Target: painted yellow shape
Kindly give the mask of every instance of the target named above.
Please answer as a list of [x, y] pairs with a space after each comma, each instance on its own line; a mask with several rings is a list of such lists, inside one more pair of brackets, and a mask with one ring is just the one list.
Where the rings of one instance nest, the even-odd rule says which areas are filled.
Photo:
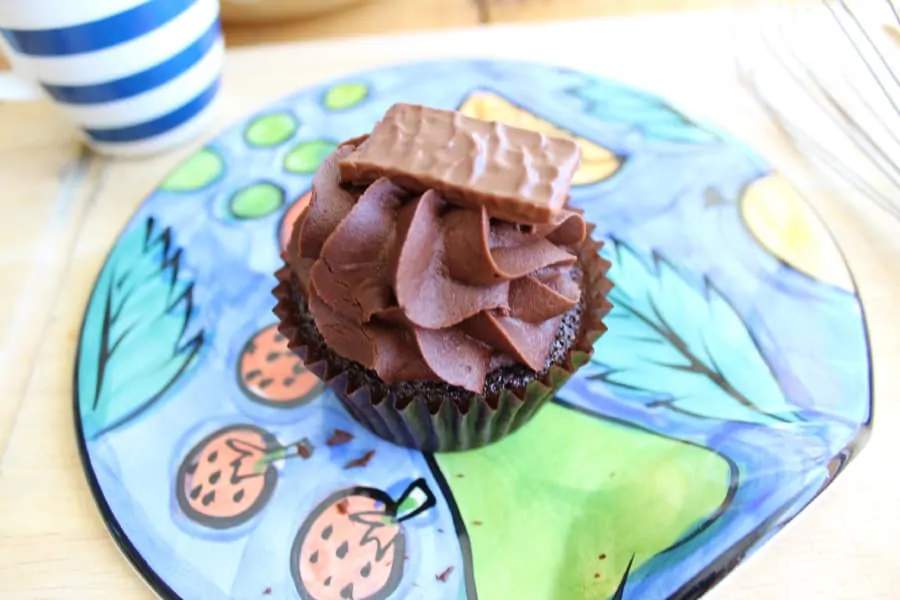
[[585, 185], [597, 183], [606, 179], [616, 172], [620, 165], [620, 159], [608, 149], [563, 129], [552, 123], [547, 121], [493, 93], [487, 92], [474, 92], [468, 96], [459, 109], [462, 114], [483, 120], [500, 122], [507, 125], [535, 131], [549, 136], [562, 137], [574, 140], [581, 147], [582, 157], [582, 165], [573, 178], [573, 185]]
[[774, 174], [755, 181], [746, 188], [740, 200], [740, 211], [745, 224], [761, 244], [771, 253], [795, 269], [815, 279], [848, 291], [854, 291], [854, 286], [845, 262], [832, 238], [822, 222], [794, 187], [782, 176]]

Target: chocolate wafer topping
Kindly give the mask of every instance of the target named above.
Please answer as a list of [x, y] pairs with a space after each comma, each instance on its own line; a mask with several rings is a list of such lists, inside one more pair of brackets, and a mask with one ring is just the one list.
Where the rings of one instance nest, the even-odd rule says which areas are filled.
[[549, 223], [565, 204], [572, 178], [580, 165], [580, 146], [570, 139], [550, 137], [532, 131], [466, 117], [457, 112], [406, 104], [394, 104], [375, 126], [371, 136], [339, 161], [342, 181], [365, 186], [384, 176], [411, 191], [422, 193], [430, 189], [435, 190], [448, 202], [472, 209], [485, 208], [491, 216], [519, 223]]
[[527, 226], [497, 219], [485, 205], [460, 206], [447, 201], [437, 189], [410, 188], [384, 176], [363, 187], [341, 179], [340, 161], [368, 142], [365, 137], [346, 142], [322, 163], [314, 179], [312, 201], [296, 225], [288, 256], [323, 339], [335, 352], [376, 372], [387, 383], [412, 380], [441, 381], [481, 394], [487, 373], [501, 366], [520, 363], [538, 372], [544, 369], [563, 316], [581, 299], [580, 277], [573, 248], [583, 241], [587, 230], [581, 214], [561, 207], [547, 223]]

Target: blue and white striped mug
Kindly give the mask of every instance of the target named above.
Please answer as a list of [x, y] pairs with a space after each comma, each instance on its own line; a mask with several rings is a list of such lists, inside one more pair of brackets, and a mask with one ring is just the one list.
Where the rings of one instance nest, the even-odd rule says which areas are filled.
[[213, 121], [224, 53], [217, 0], [1, 0], [0, 5], [0, 42], [17, 76], [22, 76], [57, 106], [65, 117], [80, 130], [85, 141], [99, 152], [125, 156], [148, 155], [180, 145], [199, 135]]

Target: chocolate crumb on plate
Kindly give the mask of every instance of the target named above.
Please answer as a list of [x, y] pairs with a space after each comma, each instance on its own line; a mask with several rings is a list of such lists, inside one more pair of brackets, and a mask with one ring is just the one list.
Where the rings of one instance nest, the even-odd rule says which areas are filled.
[[330, 447], [341, 445], [349, 442], [355, 438], [352, 433], [339, 429], [335, 429], [326, 442], [326, 445]]
[[442, 572], [436, 576], [436, 580], [443, 582], [447, 581], [450, 574], [453, 572], [454, 568], [453, 566], [449, 566]]
[[297, 453], [301, 458], [305, 459], [309, 459], [312, 455], [312, 451], [310, 446], [306, 441], [301, 441], [296, 444]]
[[346, 515], [348, 512], [349, 501], [347, 499], [343, 499], [336, 504], [336, 508], [339, 514]]
[[347, 469], [361, 467], [366, 467], [372, 458], [375, 454], [375, 450], [368, 450], [365, 454], [358, 458], [352, 460], [345, 464], [344, 469]]

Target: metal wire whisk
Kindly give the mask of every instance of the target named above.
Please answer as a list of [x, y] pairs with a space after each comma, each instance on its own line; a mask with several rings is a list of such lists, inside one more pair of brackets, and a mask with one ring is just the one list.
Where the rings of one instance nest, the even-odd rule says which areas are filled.
[[755, 97], [798, 149], [818, 167], [841, 179], [896, 219], [900, 220], [900, 82], [898, 78], [900, 53], [900, 12], [890, 0], [848, 2], [824, 0], [808, 4], [789, 2], [767, 3], [756, 10], [752, 48], [738, 53], [738, 73], [743, 84]]

